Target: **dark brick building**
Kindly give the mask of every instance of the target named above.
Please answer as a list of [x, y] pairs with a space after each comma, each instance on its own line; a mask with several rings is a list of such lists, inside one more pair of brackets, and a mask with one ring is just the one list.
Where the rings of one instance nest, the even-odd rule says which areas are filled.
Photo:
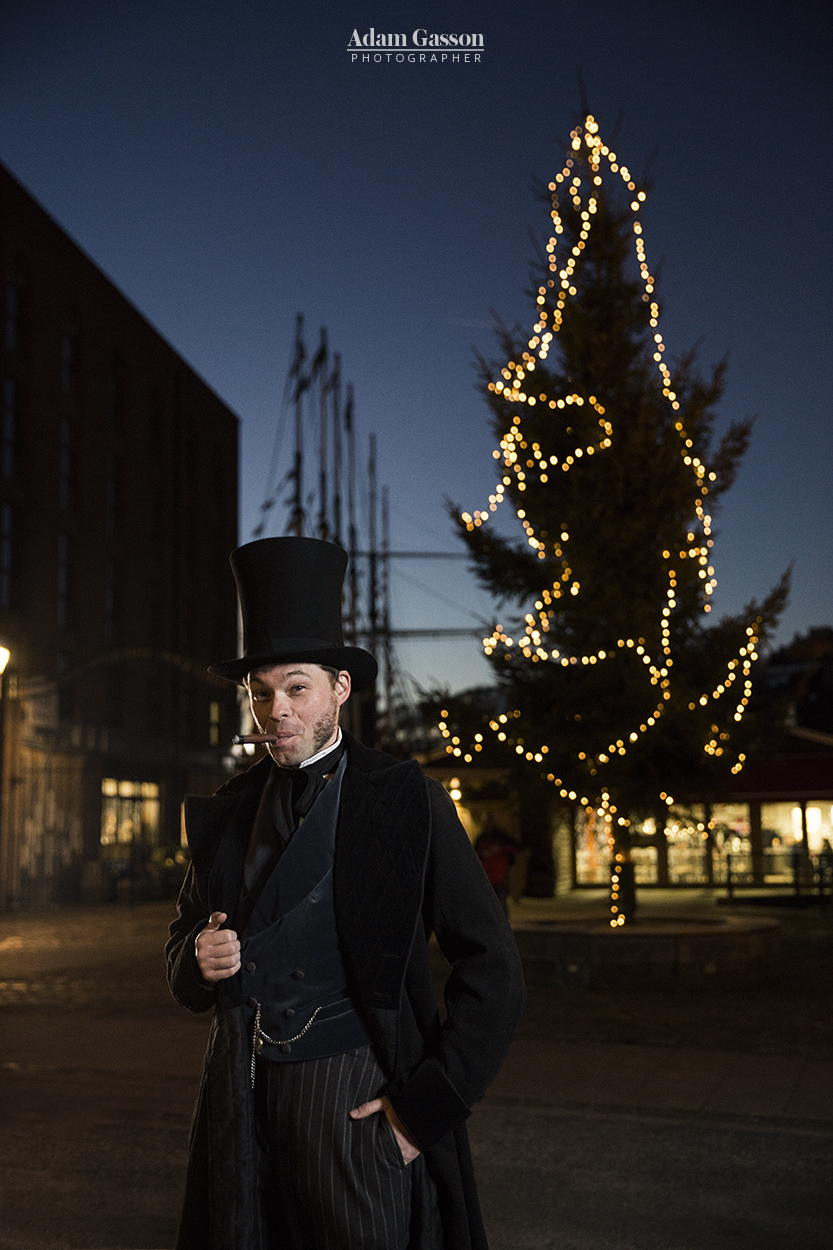
[[227, 556], [237, 540], [238, 419], [22, 187], [0, 165], [0, 278], [4, 287], [0, 369], [3, 408], [0, 429], [0, 642], [11, 651], [2, 697], [2, 811], [0, 815], [0, 906], [155, 888], [179, 843], [179, 803], [184, 790], [210, 791], [222, 777], [223, 759], [237, 722], [234, 690], [206, 673], [208, 663], [236, 652], [235, 600]]

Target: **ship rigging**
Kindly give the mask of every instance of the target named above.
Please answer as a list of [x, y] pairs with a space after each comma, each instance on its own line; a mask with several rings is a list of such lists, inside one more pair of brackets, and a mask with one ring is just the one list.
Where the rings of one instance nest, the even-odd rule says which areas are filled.
[[[485, 621], [476, 628], [394, 629], [391, 618], [391, 561], [465, 559], [465, 552], [390, 551], [390, 491], [386, 485], [378, 489], [376, 435], [370, 434], [366, 473], [357, 455], [354, 386], [343, 383], [341, 355], [330, 351], [326, 327], [321, 327], [318, 349], [311, 358], [306, 349], [303, 314], [297, 314], [292, 356], [282, 395], [260, 517], [250, 536], [259, 539], [270, 527], [288, 535], [319, 537], [345, 547], [350, 558], [344, 603], [344, 633], [347, 643], [364, 646], [375, 655], [380, 669], [381, 702], [378, 706], [373, 691], [354, 702], [352, 727], [368, 741], [376, 741], [391, 751], [410, 753], [424, 747], [416, 707], [419, 695], [417, 684], [398, 666], [394, 639], [482, 637]], [[270, 524], [280, 507], [285, 509], [283, 526]], [[283, 447], [291, 428], [293, 447], [288, 456]], [[288, 458], [291, 468], [281, 472]]]

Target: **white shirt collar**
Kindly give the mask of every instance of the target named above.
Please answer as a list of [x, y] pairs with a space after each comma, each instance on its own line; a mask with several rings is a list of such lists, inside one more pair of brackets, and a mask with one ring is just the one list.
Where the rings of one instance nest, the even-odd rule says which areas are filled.
[[301, 763], [298, 767], [303, 768], [314, 763], [323, 758], [338, 747], [342, 740], [342, 732], [339, 726], [337, 732], [337, 737], [334, 743], [329, 745], [311, 757]]

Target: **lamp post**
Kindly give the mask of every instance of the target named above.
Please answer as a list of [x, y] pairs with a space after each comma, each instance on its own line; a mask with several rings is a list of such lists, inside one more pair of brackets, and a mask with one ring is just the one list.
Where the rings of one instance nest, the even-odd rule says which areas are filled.
[[5, 906], [8, 869], [8, 860], [6, 818], [5, 785], [5, 731], [7, 696], [5, 672], [12, 654], [8, 648], [0, 643], [0, 906]]

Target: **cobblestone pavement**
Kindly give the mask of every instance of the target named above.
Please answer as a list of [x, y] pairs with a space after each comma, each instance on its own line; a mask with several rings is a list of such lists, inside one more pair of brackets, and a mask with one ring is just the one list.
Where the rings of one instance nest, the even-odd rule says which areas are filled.
[[172, 904], [163, 903], [124, 907], [100, 907], [0, 916], [0, 1008], [36, 1007], [51, 1011], [131, 1012], [136, 1014], [168, 1008], [169, 998], [164, 983], [163, 946], [169, 921], [174, 913]]
[[[793, 1250], [828, 1250], [833, 1241], [830, 1175], [833, 1162], [833, 1051], [830, 1046], [830, 919], [820, 911], [788, 925], [782, 960], [763, 989], [731, 994], [573, 995], [535, 987], [526, 1021], [500, 1078], [471, 1119], [472, 1142], [493, 1250]], [[0, 1161], [4, 1185], [0, 1250], [169, 1250], [173, 1243], [193, 1099], [209, 1017], [190, 1015], [171, 1002], [164, 981], [161, 950], [173, 905], [146, 904], [0, 917]]]

